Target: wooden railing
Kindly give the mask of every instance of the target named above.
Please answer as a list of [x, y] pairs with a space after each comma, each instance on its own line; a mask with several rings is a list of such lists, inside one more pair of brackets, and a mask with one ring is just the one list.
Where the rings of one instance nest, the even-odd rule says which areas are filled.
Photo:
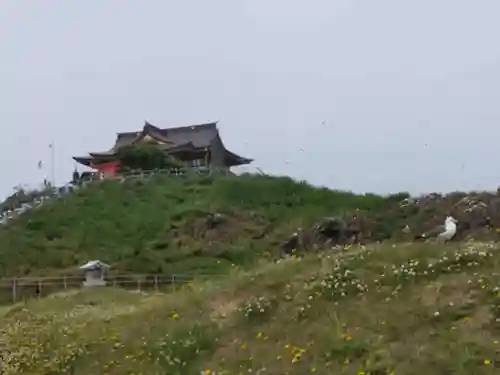
[[[84, 275], [68, 275], [66, 276], [22, 277], [0, 279], [0, 304], [4, 304], [13, 303], [27, 299], [45, 296], [61, 291], [81, 288], [83, 285]], [[142, 291], [170, 292], [182, 285], [195, 280], [211, 279], [223, 276], [218, 274], [117, 274], [115, 275], [106, 275], [105, 280], [107, 285], [119, 288]]]
[[146, 178], [160, 175], [167, 176], [208, 176], [218, 174], [228, 174], [229, 170], [226, 168], [193, 167], [192, 167], [186, 168], [172, 168], [166, 169], [144, 170], [140, 170], [120, 173], [116, 175], [106, 176], [105, 174], [101, 175], [97, 172], [93, 172], [93, 179], [87, 179], [86, 182], [105, 179], [117, 179], [140, 178]]
[[197, 168], [193, 167], [191, 168], [172, 168], [168, 169], [146, 170], [133, 171], [117, 175], [120, 177], [127, 178], [147, 177], [159, 175], [174, 176], [186, 176], [190, 175], [207, 176], [216, 173], [220, 173], [222, 170], [217, 169], [202, 167]]

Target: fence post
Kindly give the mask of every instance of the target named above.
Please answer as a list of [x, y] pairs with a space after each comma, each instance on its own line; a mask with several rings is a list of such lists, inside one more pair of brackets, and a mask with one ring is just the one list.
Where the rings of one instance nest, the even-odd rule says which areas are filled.
[[155, 291], [158, 292], [159, 290], [158, 279], [158, 275], [155, 275], [154, 278], [154, 283]]
[[38, 283], [38, 297], [40, 298], [42, 295], [42, 282], [39, 278]]
[[138, 278], [137, 279], [137, 290], [140, 291], [141, 291], [141, 281], [140, 277]]
[[67, 276], [64, 276], [63, 281], [64, 289], [67, 289]]
[[16, 278], [13, 278], [12, 285], [12, 296], [13, 302], [14, 304], [17, 300], [17, 282]]
[[175, 292], [176, 287], [176, 283], [175, 276], [173, 273], [171, 277], [172, 290]]

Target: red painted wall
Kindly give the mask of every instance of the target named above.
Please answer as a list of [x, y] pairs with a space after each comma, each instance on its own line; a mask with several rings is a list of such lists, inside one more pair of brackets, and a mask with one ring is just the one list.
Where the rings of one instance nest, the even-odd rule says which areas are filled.
[[119, 161], [112, 161], [104, 163], [91, 166], [98, 171], [100, 173], [108, 174], [112, 175], [116, 175], [118, 171], [120, 165]]

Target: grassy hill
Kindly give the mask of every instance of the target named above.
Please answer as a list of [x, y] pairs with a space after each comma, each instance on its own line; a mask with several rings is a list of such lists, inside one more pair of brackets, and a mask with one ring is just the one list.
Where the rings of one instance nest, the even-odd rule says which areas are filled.
[[[385, 210], [391, 199], [373, 195], [359, 196], [350, 193], [317, 188], [285, 178], [246, 176], [236, 177], [177, 178], [157, 177], [147, 180], [128, 180], [123, 183], [110, 181], [94, 184], [23, 215], [0, 229], [0, 277], [64, 273], [91, 259], [99, 259], [111, 264], [116, 272], [156, 273], [178, 272], [224, 272], [232, 265], [247, 265], [262, 257], [273, 258], [279, 253], [279, 244], [299, 227], [307, 227], [323, 217], [353, 211], [378, 213]], [[222, 225], [210, 226], [210, 217], [221, 216]]]
[[[251, 271], [234, 270], [224, 279], [193, 284], [171, 294], [139, 294], [110, 288], [70, 292], [4, 308], [0, 312], [0, 347], [5, 375], [100, 374], [117, 375], [128, 374], [217, 375], [250, 374], [293, 375], [316, 374], [412, 375], [416, 374], [441, 375], [499, 374], [500, 368], [500, 319], [499, 278], [500, 254], [495, 244], [468, 243], [458, 246], [408, 245], [397, 247], [386, 245], [373, 246], [337, 253], [311, 254], [301, 259], [290, 259], [279, 262], [262, 261]], [[240, 193], [234, 191], [235, 202]]]
[[[390, 375], [497, 374], [500, 370], [500, 253], [496, 242], [459, 242], [443, 246], [424, 244], [387, 244], [347, 247], [333, 251], [311, 252], [300, 258], [280, 259], [280, 243], [299, 227], [307, 228], [326, 216], [340, 215], [368, 222], [364, 229], [371, 240], [397, 233], [405, 223], [420, 224], [458, 206], [466, 219], [469, 214], [488, 235], [499, 236], [480, 220], [482, 211], [494, 207], [499, 193], [474, 197], [461, 195], [400, 203], [405, 194], [383, 197], [315, 188], [286, 178], [243, 176], [231, 177], [174, 179], [165, 177], [94, 184], [24, 215], [0, 229], [0, 276], [41, 275], [73, 272], [77, 265], [96, 258], [111, 264], [115, 272], [168, 273], [217, 273], [220, 277], [194, 281], [175, 291], [163, 293], [130, 292], [122, 289], [104, 288], [71, 291], [0, 307], [0, 353], [4, 374], [50, 375], [123, 374], [216, 375], [263, 374], [280, 375], [326, 374]], [[445, 207], [436, 216], [436, 207]]]

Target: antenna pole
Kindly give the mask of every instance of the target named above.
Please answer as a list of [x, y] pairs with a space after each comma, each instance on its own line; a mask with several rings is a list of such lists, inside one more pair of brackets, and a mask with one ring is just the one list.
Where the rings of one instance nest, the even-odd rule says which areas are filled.
[[55, 178], [55, 152], [54, 141], [52, 141], [52, 142], [49, 147], [50, 147], [51, 151], [51, 179], [52, 185], [53, 187], [57, 186], [54, 184], [56, 183]]

